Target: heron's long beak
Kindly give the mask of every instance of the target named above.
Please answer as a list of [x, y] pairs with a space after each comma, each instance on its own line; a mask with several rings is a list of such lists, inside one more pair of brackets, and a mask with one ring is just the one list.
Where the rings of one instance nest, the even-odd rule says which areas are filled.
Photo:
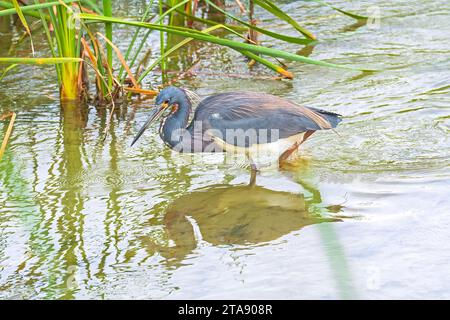
[[136, 142], [142, 135], [147, 128], [162, 115], [164, 111], [167, 108], [168, 104], [166, 103], [164, 103], [159, 106], [157, 106], [148, 119], [142, 128], [141, 128], [131, 144], [132, 147]]

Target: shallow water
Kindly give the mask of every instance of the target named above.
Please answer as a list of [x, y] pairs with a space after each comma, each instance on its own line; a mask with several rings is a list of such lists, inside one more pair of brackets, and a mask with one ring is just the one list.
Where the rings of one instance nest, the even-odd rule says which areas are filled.
[[[246, 187], [250, 172], [243, 166], [222, 164], [217, 157], [180, 156], [164, 147], [154, 128], [142, 138], [136, 147], [128, 148], [132, 137], [145, 120], [151, 101], [136, 101], [116, 114], [105, 142], [102, 135], [108, 114], [104, 109], [91, 107], [86, 114], [59, 106], [53, 68], [22, 67], [9, 74], [0, 85], [0, 112], [15, 110], [18, 116], [8, 151], [0, 165], [0, 298], [297, 298], [450, 298], [450, 190], [450, 5], [447, 0], [421, 1], [341, 1], [333, 1], [336, 6], [364, 14], [379, 9], [383, 19], [368, 26], [354, 26], [352, 20], [326, 8], [300, 1], [283, 1], [281, 6], [317, 35], [321, 41], [314, 47], [301, 50], [312, 57], [332, 62], [385, 70], [372, 74], [323, 68], [295, 63], [287, 63], [296, 76], [294, 81], [277, 81], [262, 67], [249, 71], [243, 58], [229, 50], [209, 45], [195, 44], [170, 64], [176, 70], [200, 58], [193, 76], [181, 81], [182, 85], [204, 96], [214, 93], [242, 89], [269, 92], [306, 105], [341, 113], [345, 119], [335, 132], [316, 133], [303, 147], [300, 159], [284, 170], [265, 170], [258, 179], [256, 188]], [[6, 55], [19, 30], [11, 32], [0, 23], [0, 56]], [[271, 16], [259, 16], [262, 24], [288, 34], [296, 34]], [[143, 3], [136, 0], [135, 5], [116, 8], [129, 16], [138, 15]], [[114, 32], [119, 39], [130, 39], [133, 29], [119, 28]], [[46, 55], [45, 46], [36, 35], [35, 42], [39, 54]], [[272, 41], [274, 46], [292, 51], [302, 49]], [[158, 37], [154, 35], [148, 45], [157, 54]], [[17, 55], [27, 55], [28, 47], [24, 45], [16, 49]], [[155, 73], [146, 82], [158, 83], [159, 75]], [[7, 127], [0, 123], [1, 139]]]

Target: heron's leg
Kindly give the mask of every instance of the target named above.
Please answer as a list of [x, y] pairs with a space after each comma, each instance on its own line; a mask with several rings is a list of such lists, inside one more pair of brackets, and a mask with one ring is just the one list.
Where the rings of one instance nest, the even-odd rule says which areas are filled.
[[254, 186], [256, 183], [256, 178], [258, 170], [258, 169], [255, 163], [252, 159], [248, 153], [246, 153], [247, 158], [249, 159], [251, 170], [251, 174], [249, 186]]
[[298, 141], [296, 142], [290, 147], [280, 155], [279, 159], [279, 163], [281, 166], [281, 163], [288, 159], [291, 154], [298, 149], [299, 146], [308, 138], [315, 132], [311, 130], [312, 131], [306, 131], [303, 137], [302, 141]]
[[297, 150], [301, 143], [299, 142], [295, 142], [295, 143], [281, 154], [278, 160], [279, 160], [279, 164], [280, 163], [284, 161], [289, 158], [289, 157], [293, 152]]
[[252, 186], [254, 186], [256, 184], [256, 180], [257, 172], [258, 172], [257, 167], [253, 164], [251, 164], [251, 174], [250, 181], [249, 185]]

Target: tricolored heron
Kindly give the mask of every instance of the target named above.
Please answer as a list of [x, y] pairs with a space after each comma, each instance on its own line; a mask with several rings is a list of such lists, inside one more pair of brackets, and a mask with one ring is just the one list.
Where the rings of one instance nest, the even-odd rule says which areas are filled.
[[269, 94], [250, 92], [231, 92], [218, 94], [208, 97], [200, 102], [190, 123], [189, 119], [192, 108], [192, 93], [179, 87], [170, 86], [160, 91], [156, 99], [156, 107], [147, 121], [135, 137], [131, 145], [136, 142], [152, 122], [163, 116], [159, 131], [160, 136], [167, 146], [179, 152], [222, 152], [243, 153], [249, 158], [252, 170], [251, 179], [251, 184], [255, 184], [257, 166], [254, 160], [261, 154], [267, 155], [280, 163], [285, 160], [313, 133], [318, 130], [335, 128], [341, 120], [340, 115], [327, 111], [301, 106], [287, 100]]

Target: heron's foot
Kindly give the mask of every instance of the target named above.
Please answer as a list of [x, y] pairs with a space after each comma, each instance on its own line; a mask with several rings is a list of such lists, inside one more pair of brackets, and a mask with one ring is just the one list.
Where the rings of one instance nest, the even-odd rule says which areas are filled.
[[309, 168], [309, 167], [311, 163], [311, 159], [307, 157], [303, 157], [299, 155], [299, 156], [294, 158], [294, 157], [289, 159], [289, 161], [285, 161], [279, 162], [279, 171], [297, 172], [304, 169]]
[[278, 165], [280, 170], [281, 169], [285, 169], [290, 167], [290, 165], [288, 161], [284, 160], [279, 160]]
[[314, 132], [315, 131], [310, 130], [306, 131], [304, 135], [302, 140], [296, 142], [290, 147], [281, 154], [278, 160], [280, 170], [281, 169], [285, 169], [288, 164], [287, 161], [290, 156], [296, 151], [297, 151], [301, 144], [309, 138]]
[[300, 153], [296, 153], [292, 155], [287, 159], [278, 161], [278, 165], [279, 169], [285, 169], [289, 170], [291, 168], [301, 166], [302, 164], [305, 160], [304, 155], [303, 157]]

